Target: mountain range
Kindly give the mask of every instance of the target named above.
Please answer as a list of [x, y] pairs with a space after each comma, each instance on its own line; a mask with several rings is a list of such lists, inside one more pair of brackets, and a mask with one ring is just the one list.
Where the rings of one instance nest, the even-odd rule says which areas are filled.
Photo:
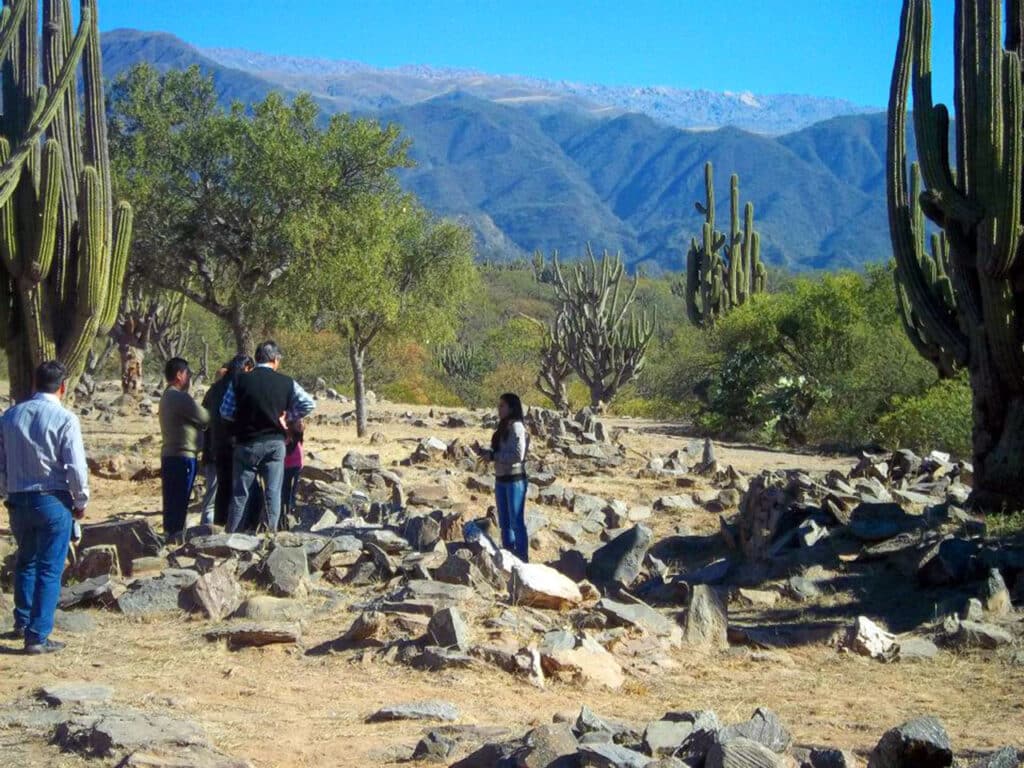
[[709, 160], [715, 164], [719, 222], [727, 223], [729, 173], [739, 173], [742, 200], [754, 202], [765, 261], [792, 269], [838, 269], [890, 258], [884, 191], [885, 115], [876, 111], [859, 114], [857, 106], [835, 99], [584, 85], [416, 66], [382, 70], [358, 63], [269, 56], [244, 51], [196, 48], [169, 34], [118, 30], [103, 35], [104, 66], [108, 79], [143, 60], [162, 70], [197, 65], [213, 76], [221, 101], [253, 102], [272, 90], [311, 93], [327, 114], [343, 111], [399, 124], [412, 140], [416, 167], [402, 173], [402, 183], [436, 213], [465, 220], [477, 234], [481, 256], [492, 259], [516, 258], [538, 249], [576, 256], [590, 243], [598, 250], [621, 251], [630, 265], [653, 271], [681, 269], [690, 237], [699, 233], [701, 220], [692, 203], [703, 198], [703, 164]]

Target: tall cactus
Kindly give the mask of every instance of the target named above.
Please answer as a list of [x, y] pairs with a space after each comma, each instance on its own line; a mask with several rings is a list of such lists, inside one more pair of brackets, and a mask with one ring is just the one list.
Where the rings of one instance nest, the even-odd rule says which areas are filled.
[[[908, 203], [911, 207], [914, 256], [932, 295], [952, 312], [956, 312], [956, 302], [950, 276], [949, 246], [944, 231], [933, 232], [930, 237], [931, 251], [926, 246], [926, 229], [922, 207], [918, 202], [921, 196], [921, 176], [919, 163], [912, 163], [911, 193]], [[929, 337], [927, 329], [915, 310], [906, 288], [900, 280], [905, 271], [897, 269], [894, 275], [898, 306], [907, 335], [920, 354], [934, 365], [941, 378], [952, 378], [960, 369], [958, 362], [948, 351]]]
[[587, 259], [575, 266], [567, 280], [556, 255], [552, 259], [555, 281], [554, 286], [560, 306], [558, 318], [550, 330], [550, 338], [579, 377], [589, 387], [592, 407], [600, 409], [607, 405], [621, 387], [635, 378], [644, 368], [646, 350], [653, 336], [656, 318], [632, 311], [638, 284], [635, 279], [626, 294], [622, 291], [625, 269], [621, 257], [604, 254], [599, 264], [588, 245]]
[[[75, 378], [82, 373], [93, 339], [110, 328], [117, 315], [130, 240], [132, 211], [126, 203], [113, 206], [107, 141], [96, 0], [81, 0], [80, 25], [73, 34], [70, 0], [4, 0], [0, 24], [0, 78], [2, 82], [3, 113], [0, 122], [0, 338], [7, 352], [12, 395], [20, 399], [31, 393], [31, 372], [43, 359], [61, 359]], [[80, 114], [77, 73], [81, 67], [85, 110]]]
[[748, 201], [744, 207], [742, 231], [740, 227], [739, 176], [733, 173], [730, 182], [730, 230], [728, 236], [716, 229], [713, 166], [710, 161], [705, 163], [705, 203], [696, 202], [695, 207], [704, 218], [700, 240], [692, 238], [687, 257], [687, 272], [685, 294], [690, 322], [699, 327], [710, 327], [732, 307], [744, 304], [754, 294], [763, 292], [766, 287], [766, 270], [760, 258], [760, 235], [754, 228], [752, 203]]
[[[1024, 0], [1006, 0], [1007, 21], [1004, 44], [1001, 0], [957, 0], [955, 32], [955, 168], [951, 163], [949, 144], [950, 113], [944, 105], [933, 105], [931, 62], [931, 3], [927, 0], [903, 0], [899, 40], [890, 93], [887, 180], [890, 229], [900, 285], [913, 312], [914, 324], [951, 365], [968, 368], [973, 392], [974, 502], [983, 509], [1024, 508], [1024, 323], [1024, 260], [1020, 259], [1022, 194], [1024, 190], [1024, 87], [1022, 72]], [[914, 208], [920, 204], [925, 214], [943, 230], [948, 246], [948, 266], [922, 259]], [[913, 123], [925, 191], [908, 197], [906, 130], [908, 94], [913, 87]], [[940, 264], [948, 275], [951, 291], [937, 275]]]

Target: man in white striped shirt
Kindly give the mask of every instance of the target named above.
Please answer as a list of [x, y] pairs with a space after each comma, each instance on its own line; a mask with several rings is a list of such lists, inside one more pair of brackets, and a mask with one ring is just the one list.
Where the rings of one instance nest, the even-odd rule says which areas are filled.
[[76, 416], [61, 405], [67, 390], [67, 371], [62, 363], [48, 360], [35, 371], [35, 396], [7, 410], [0, 419], [0, 491], [10, 515], [10, 525], [18, 546], [15, 579], [15, 626], [11, 636], [24, 639], [25, 652], [29, 654], [51, 653], [62, 649], [65, 644], [49, 639], [61, 587], [61, 579], [71, 537], [72, 518], [83, 519], [89, 498], [88, 472], [80, 425]]

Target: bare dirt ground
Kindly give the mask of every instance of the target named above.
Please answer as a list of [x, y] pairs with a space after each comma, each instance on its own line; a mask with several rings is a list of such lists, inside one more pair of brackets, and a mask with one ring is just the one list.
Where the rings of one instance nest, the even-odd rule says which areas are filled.
[[[914, 664], [883, 664], [817, 644], [760, 654], [742, 648], [711, 654], [684, 649], [671, 652], [670, 662], [654, 668], [639, 658], [624, 689], [616, 692], [550, 681], [544, 690], [493, 669], [432, 673], [380, 662], [371, 655], [306, 652], [341, 635], [353, 620], [343, 588], [341, 602], [306, 623], [302, 648], [280, 646], [234, 652], [202, 638], [206, 621], [184, 616], [146, 622], [132, 621], [115, 612], [89, 611], [98, 625], [94, 632], [63, 636], [70, 643], [64, 653], [43, 657], [18, 656], [15, 643], [0, 644], [0, 703], [29, 695], [40, 685], [59, 680], [95, 681], [115, 687], [118, 702], [193, 719], [205, 726], [217, 747], [260, 766], [359, 766], [392, 764], [410, 751], [426, 729], [419, 723], [365, 724], [367, 716], [386, 704], [440, 698], [458, 705], [462, 723], [506, 727], [514, 736], [585, 704], [604, 715], [641, 723], [674, 710], [714, 709], [723, 721], [745, 720], [758, 705], [775, 709], [798, 742], [868, 751], [887, 729], [917, 715], [932, 714], [943, 720], [957, 750], [984, 750], [1024, 741], [1024, 669], [983, 653], [961, 655], [945, 652], [932, 661]], [[454, 430], [436, 426], [443, 413], [408, 406], [382, 406], [374, 412], [396, 416], [409, 411], [429, 422], [424, 428], [396, 422], [370, 424], [386, 438], [378, 446], [357, 438], [351, 426], [311, 426], [307, 434], [307, 452], [335, 467], [349, 450], [380, 454], [385, 466], [408, 456], [419, 438], [435, 435], [444, 438], [487, 439], [482, 428]], [[689, 441], [670, 425], [624, 419], [612, 425], [630, 428], [622, 440], [629, 450], [627, 465], [610, 476], [559, 478], [575, 490], [643, 505], [675, 490], [667, 482], [635, 478], [646, 456], [663, 455]], [[93, 417], [82, 418], [88, 450], [97, 454], [140, 449], [154, 466], [158, 463], [159, 435], [155, 417], [130, 416], [107, 425]], [[159, 524], [159, 483], [94, 479], [89, 521], [143, 513]], [[766, 468], [849, 469], [852, 458], [798, 455], [743, 446], [720, 446], [718, 459], [749, 473]], [[711, 532], [718, 528], [717, 516], [699, 510], [687, 513], [657, 513], [650, 522], [658, 538], [678, 531]], [[49, 747], [34, 747], [25, 765], [78, 766], [86, 763]], [[450, 494], [483, 514], [491, 500], [452, 480]], [[423, 469], [401, 469], [406, 482], [435, 482]], [[836, 594], [832, 600], [856, 613], [856, 595]], [[542, 508], [553, 523], [570, 518], [567, 509]], [[321, 403], [321, 412], [331, 417], [348, 409], [337, 403]], [[11, 736], [0, 727], [0, 765], [10, 765], [2, 757]], [[549, 543], [538, 559], [557, 555]], [[798, 615], [801, 607], [781, 605]]]

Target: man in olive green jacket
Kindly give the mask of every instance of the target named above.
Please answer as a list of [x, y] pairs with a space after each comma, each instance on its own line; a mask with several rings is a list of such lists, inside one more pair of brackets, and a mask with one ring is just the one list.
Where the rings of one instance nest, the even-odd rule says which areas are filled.
[[172, 358], [165, 365], [165, 377], [168, 385], [161, 398], [159, 412], [162, 438], [161, 471], [163, 502], [163, 526], [165, 536], [169, 539], [179, 537], [185, 529], [188, 506], [197, 472], [197, 455], [201, 447], [201, 434], [210, 422], [209, 413], [191, 397], [188, 391], [191, 383], [191, 373], [188, 362], [181, 358]]

